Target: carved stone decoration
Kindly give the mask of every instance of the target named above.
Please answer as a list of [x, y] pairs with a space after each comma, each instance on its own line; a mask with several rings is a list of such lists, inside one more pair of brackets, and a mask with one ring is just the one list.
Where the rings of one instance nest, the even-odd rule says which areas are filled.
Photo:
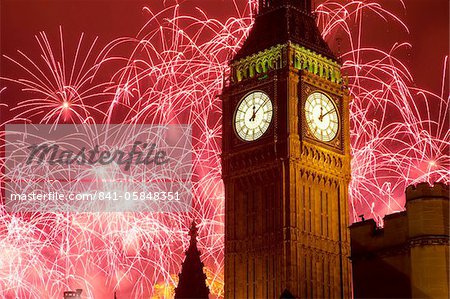
[[[334, 83], [342, 83], [340, 67], [338, 63], [330, 59], [305, 48], [296, 44], [289, 43], [284, 45], [277, 45], [271, 48], [233, 62], [231, 65], [232, 70], [231, 74], [232, 78], [231, 82], [237, 83], [248, 79], [261, 77], [270, 71], [280, 69], [287, 66], [288, 64], [299, 70], [304, 70]], [[293, 52], [292, 56], [288, 55]]]
[[[342, 90], [340, 64], [321, 37], [313, 16], [304, 9], [311, 5], [310, 0], [261, 0], [261, 9], [248, 39], [230, 64], [232, 80], [223, 90], [223, 135], [222, 172], [225, 191], [225, 298], [279, 298], [286, 288], [295, 298], [351, 298], [351, 271], [348, 257], [350, 253], [350, 243], [348, 227], [348, 187], [351, 175], [350, 166], [349, 102], [350, 98], [347, 92]], [[249, 142], [237, 138], [232, 125], [233, 116], [241, 99], [246, 95], [257, 90], [262, 91], [269, 96], [273, 104], [273, 118], [267, 131], [257, 140]], [[340, 120], [338, 136], [329, 142], [319, 142], [306, 129], [304, 105], [305, 96], [315, 91], [320, 91], [330, 96], [339, 111]]]

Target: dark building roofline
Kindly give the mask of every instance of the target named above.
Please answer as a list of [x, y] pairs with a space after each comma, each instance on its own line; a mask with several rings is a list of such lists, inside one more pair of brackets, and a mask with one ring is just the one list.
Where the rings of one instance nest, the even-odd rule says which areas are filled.
[[[306, 11], [301, 5], [294, 5], [295, 0], [275, 1], [277, 4], [269, 8], [261, 9], [261, 13], [258, 14], [251, 30], [249, 36], [233, 59], [235, 61], [280, 44], [285, 44], [289, 42], [302, 46], [335, 61], [339, 61], [324, 40], [316, 23], [315, 17], [311, 13]], [[303, 2], [299, 0], [299, 4]]]

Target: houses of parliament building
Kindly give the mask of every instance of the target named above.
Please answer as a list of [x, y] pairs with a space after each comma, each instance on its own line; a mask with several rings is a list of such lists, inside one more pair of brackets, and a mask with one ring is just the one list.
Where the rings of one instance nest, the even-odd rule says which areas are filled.
[[[221, 95], [223, 106], [222, 170], [225, 189], [225, 299], [326, 298], [449, 298], [449, 185], [437, 183], [433, 186], [423, 183], [406, 189], [406, 211], [384, 217], [384, 228], [378, 228], [374, 220], [365, 220], [349, 225], [348, 188], [351, 177], [351, 170], [349, 109], [350, 95], [342, 75], [340, 62], [323, 39], [312, 14], [311, 0], [259, 0], [259, 11], [250, 34], [240, 50], [230, 62], [231, 75]], [[194, 222], [190, 230], [191, 240], [180, 275], [180, 281], [175, 291], [175, 298], [208, 298], [208, 292], [196, 240], [197, 230]], [[67, 292], [67, 298], [79, 298], [77, 292]]]
[[223, 132], [222, 161], [225, 192], [225, 299], [263, 298], [448, 298], [449, 260], [449, 185], [437, 184], [433, 186], [421, 184], [406, 191], [406, 211], [385, 217], [385, 228], [380, 230], [372, 219], [349, 226], [348, 187], [351, 177], [349, 103], [351, 99], [341, 72], [340, 62], [323, 39], [312, 13], [311, 0], [259, 0], [259, 11], [250, 34], [240, 50], [230, 62], [231, 74], [221, 96], [223, 103]]

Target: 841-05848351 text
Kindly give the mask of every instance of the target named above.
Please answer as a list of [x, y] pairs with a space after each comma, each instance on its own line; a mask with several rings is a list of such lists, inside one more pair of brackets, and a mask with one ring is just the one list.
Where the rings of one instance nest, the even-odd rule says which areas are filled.
[[180, 192], [169, 191], [169, 192], [164, 191], [152, 192], [128, 192], [94, 191], [96, 192], [70, 193], [55, 192], [41, 193], [34, 192], [28, 193], [14, 193], [10, 194], [10, 200], [13, 201], [97, 201], [116, 201], [120, 200], [133, 201], [164, 201], [168, 202], [175, 201], [180, 201]]

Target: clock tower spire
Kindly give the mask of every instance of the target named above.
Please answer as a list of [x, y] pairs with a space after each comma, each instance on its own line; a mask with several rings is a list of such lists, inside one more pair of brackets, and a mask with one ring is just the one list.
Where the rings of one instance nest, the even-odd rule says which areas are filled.
[[249, 36], [240, 50], [234, 58], [234, 60], [238, 60], [242, 58], [273, 46], [290, 42], [303, 46], [325, 57], [336, 61], [337, 59], [327, 44], [323, 39], [316, 23], [315, 17], [312, 13], [311, 8], [311, 0], [260, 0], [259, 11], [257, 15], [252, 29]]
[[260, 0], [260, 9], [248, 38], [230, 63], [231, 75], [223, 91], [223, 121], [222, 170], [225, 189], [225, 298], [279, 298], [284, 294], [290, 294], [295, 298], [351, 298], [349, 251], [348, 187], [350, 176], [349, 94], [342, 79], [339, 62], [322, 37], [312, 14], [310, 0]]

